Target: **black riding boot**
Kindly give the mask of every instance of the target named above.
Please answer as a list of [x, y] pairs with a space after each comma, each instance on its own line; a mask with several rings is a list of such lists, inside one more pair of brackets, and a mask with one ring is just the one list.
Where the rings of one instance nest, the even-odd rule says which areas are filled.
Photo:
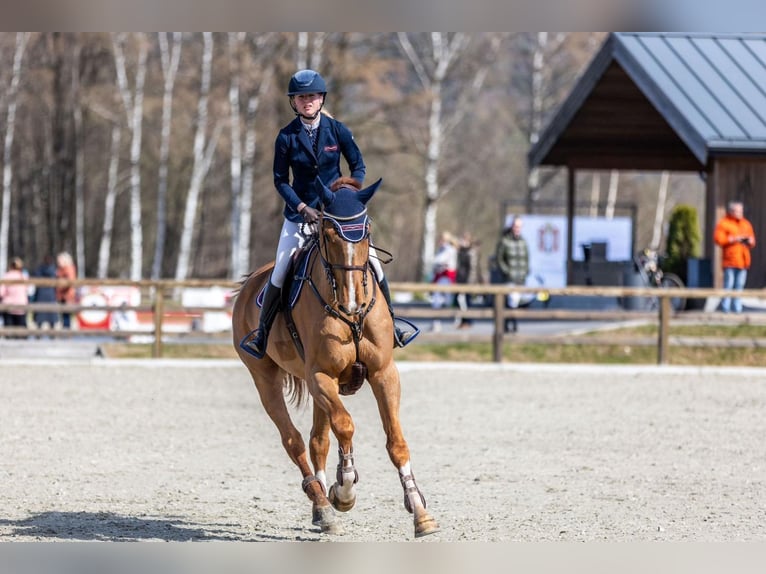
[[268, 335], [279, 308], [281, 290], [269, 281], [265, 290], [258, 328], [252, 337], [248, 337], [242, 344], [248, 352], [257, 358], [262, 358], [265, 354], [267, 346]]
[[386, 277], [384, 277], [379, 283], [381, 290], [386, 302], [394, 324], [394, 347], [404, 347], [414, 339], [420, 332], [415, 326], [401, 318], [401, 322], [406, 322], [413, 329], [403, 330], [397, 326], [396, 322], [397, 320], [394, 314], [388, 282]]

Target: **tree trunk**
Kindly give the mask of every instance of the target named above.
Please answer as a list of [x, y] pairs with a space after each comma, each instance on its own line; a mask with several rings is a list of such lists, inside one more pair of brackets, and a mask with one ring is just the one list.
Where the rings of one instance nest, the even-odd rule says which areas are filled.
[[143, 98], [144, 81], [146, 76], [147, 42], [144, 34], [136, 34], [138, 53], [136, 68], [134, 91], [132, 95], [128, 86], [125, 61], [122, 45], [124, 37], [121, 33], [113, 42], [118, 86], [128, 120], [128, 124], [131, 136], [130, 159], [131, 172], [130, 181], [130, 208], [129, 212], [131, 235], [131, 255], [130, 280], [138, 280], [142, 279], [143, 243], [141, 213], [141, 190], [140, 157], [142, 132]]
[[186, 201], [181, 238], [175, 276], [175, 280], [182, 280], [187, 278], [190, 265], [192, 237], [193, 238], [200, 191], [209, 163], [206, 159], [205, 148], [208, 112], [208, 101], [210, 86], [213, 49], [214, 44], [212, 33], [203, 33], [204, 43], [200, 95], [198, 102], [198, 112], [197, 127], [194, 140], [192, 176]]
[[164, 83], [162, 106], [161, 134], [159, 158], [159, 166], [156, 221], [156, 241], [151, 276], [153, 280], [161, 277], [167, 230], [167, 200], [168, 178], [168, 165], [170, 146], [171, 125], [173, 106], [173, 90], [180, 59], [182, 39], [182, 34], [178, 32], [173, 33], [172, 49], [168, 49], [167, 34], [160, 31], [158, 34]]
[[105, 198], [104, 217], [101, 241], [100, 240], [97, 274], [97, 278], [106, 278], [108, 274], [113, 228], [115, 206], [117, 193], [119, 162], [119, 155], [121, 139], [121, 127], [119, 122], [115, 122], [112, 127], [107, 189]]
[[668, 187], [669, 187], [669, 171], [663, 171], [661, 177], [660, 186], [658, 191], [658, 195], [652, 239], [650, 245], [651, 249], [658, 250], [660, 244], [662, 232], [662, 226], [664, 218]]
[[86, 266], [85, 241], [85, 191], [84, 187], [85, 167], [85, 158], [82, 110], [80, 94], [80, 60], [81, 48], [80, 43], [76, 40], [73, 56], [72, 77], [72, 89], [73, 123], [75, 147], [75, 258], [78, 277], [84, 277]]
[[16, 44], [13, 63], [12, 79], [7, 95], [8, 100], [6, 130], [4, 141], [3, 160], [2, 218], [0, 220], [0, 272], [5, 272], [8, 265], [9, 231], [12, 182], [13, 178], [12, 151], [14, 137], [18, 90], [20, 81], [22, 62], [29, 34], [25, 32], [19, 32], [16, 36]]

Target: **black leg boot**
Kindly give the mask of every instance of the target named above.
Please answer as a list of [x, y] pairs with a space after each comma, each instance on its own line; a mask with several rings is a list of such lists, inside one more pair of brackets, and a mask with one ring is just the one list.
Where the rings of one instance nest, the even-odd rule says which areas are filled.
[[[420, 332], [418, 328], [410, 322], [403, 319], [397, 319], [394, 314], [388, 282], [386, 276], [378, 283], [386, 302], [394, 324], [394, 347], [403, 347], [410, 343]], [[397, 320], [407, 324], [410, 329], [404, 330], [397, 326]]]
[[252, 355], [259, 359], [263, 357], [266, 351], [269, 332], [279, 308], [281, 290], [269, 281], [265, 290], [258, 328], [244, 339], [240, 344], [241, 347]]

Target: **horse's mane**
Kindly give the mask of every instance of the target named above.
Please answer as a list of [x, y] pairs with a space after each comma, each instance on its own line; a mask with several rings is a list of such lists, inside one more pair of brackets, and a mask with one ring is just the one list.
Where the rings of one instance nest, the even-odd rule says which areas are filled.
[[232, 292], [232, 300], [237, 297], [242, 287], [248, 279], [252, 276], [261, 272], [261, 271], [274, 264], [273, 261], [263, 265], [254, 271], [242, 276], [236, 288]]
[[342, 187], [346, 187], [354, 189], [356, 191], [360, 191], [362, 186], [361, 182], [356, 179], [351, 177], [347, 177], [343, 176], [335, 180], [330, 186], [330, 190], [334, 192]]

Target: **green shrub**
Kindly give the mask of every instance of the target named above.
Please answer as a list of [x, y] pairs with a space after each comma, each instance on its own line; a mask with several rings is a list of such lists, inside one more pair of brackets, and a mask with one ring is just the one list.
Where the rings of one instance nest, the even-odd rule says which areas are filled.
[[676, 273], [685, 283], [687, 280], [687, 261], [691, 258], [699, 258], [701, 253], [701, 235], [696, 207], [684, 204], [679, 204], [673, 210], [670, 217], [666, 246], [666, 253], [663, 263], [663, 269], [667, 272]]

